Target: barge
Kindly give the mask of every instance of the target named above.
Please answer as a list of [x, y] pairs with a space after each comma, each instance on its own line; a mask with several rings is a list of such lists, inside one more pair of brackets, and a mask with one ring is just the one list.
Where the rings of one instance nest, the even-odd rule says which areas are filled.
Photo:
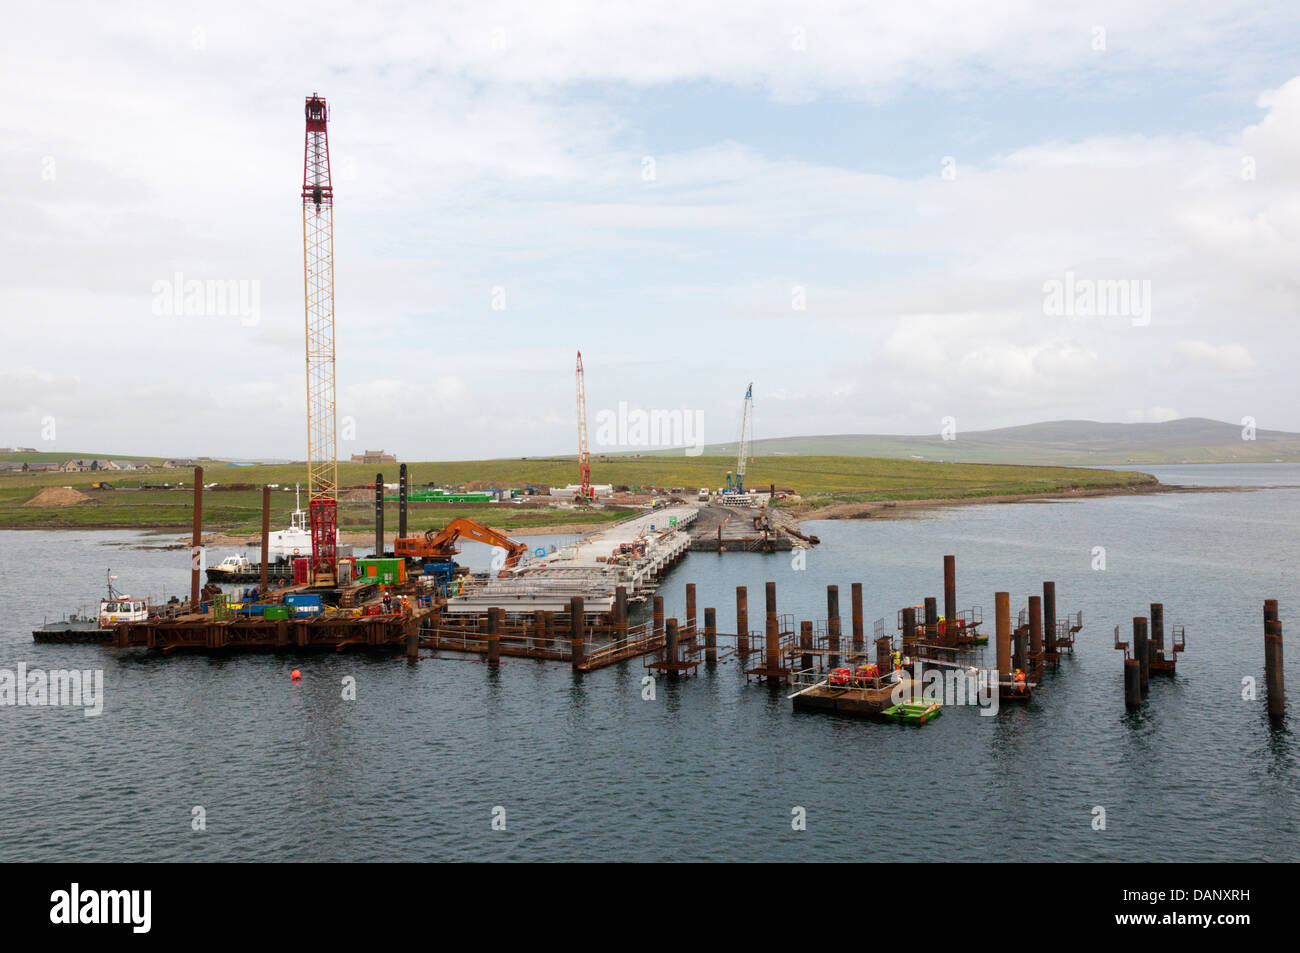
[[67, 618], [56, 622], [48, 622], [32, 631], [33, 639], [36, 643], [86, 643], [101, 644], [111, 642], [113, 637], [113, 629], [100, 626], [98, 618], [73, 614]]

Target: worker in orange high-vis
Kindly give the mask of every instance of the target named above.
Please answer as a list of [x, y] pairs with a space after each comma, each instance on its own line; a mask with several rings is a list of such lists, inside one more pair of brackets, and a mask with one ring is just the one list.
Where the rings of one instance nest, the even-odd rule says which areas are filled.
[[1026, 677], [1022, 670], [1016, 668], [1013, 683], [1015, 690], [1019, 693], [1024, 693], [1026, 689]]

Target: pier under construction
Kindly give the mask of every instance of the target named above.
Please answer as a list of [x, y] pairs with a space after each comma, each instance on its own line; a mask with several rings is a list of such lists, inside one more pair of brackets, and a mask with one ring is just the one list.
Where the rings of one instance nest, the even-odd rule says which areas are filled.
[[[324, 586], [301, 580], [283, 587], [244, 591], [254, 598], [239, 602], [212, 584], [199, 589], [199, 559], [193, 559], [191, 601], [149, 609], [146, 617], [115, 622], [93, 640], [122, 649], [140, 648], [164, 653], [297, 650], [386, 651], [414, 660], [444, 651], [477, 655], [492, 667], [509, 657], [561, 662], [582, 673], [639, 657], [648, 672], [671, 679], [689, 677], [700, 668], [735, 662], [747, 679], [793, 686], [795, 708], [880, 715], [908, 667], [991, 672], [1003, 700], [1028, 701], [1045, 671], [1071, 650], [1082, 616], [1058, 618], [1054, 582], [1045, 582], [1042, 596], [1030, 596], [1013, 633], [1008, 592], [995, 594], [995, 666], [984, 666], [983, 608], [957, 606], [955, 557], [944, 556], [943, 613], [935, 596], [896, 610], [889, 629], [884, 616], [875, 620], [868, 640], [862, 583], [851, 583], [848, 620], [842, 619], [839, 586], [828, 586], [825, 619], [799, 620], [778, 611], [776, 583], [765, 583], [762, 626], [750, 627], [748, 588], [736, 587], [734, 625], [720, 632], [715, 607], [698, 608], [695, 584], [686, 584], [684, 618], [666, 618], [659, 585], [691, 548], [699, 506], [665, 506], [588, 534], [569, 546], [523, 553], [519, 545], [497, 534], [489, 538], [510, 550], [510, 564], [493, 573], [454, 581], [434, 563], [407, 574], [407, 560], [383, 558], [384, 576], [344, 573]], [[203, 487], [201, 468], [196, 468], [194, 546], [198, 551]], [[628, 615], [636, 603], [650, 603], [650, 619], [633, 625]], [[267, 509], [264, 504], [262, 568], [267, 566]], [[430, 544], [437, 555], [447, 555], [436, 541]]]
[[564, 611], [575, 597], [581, 598], [589, 611], [607, 614], [615, 610], [617, 601], [643, 602], [653, 594], [665, 573], [678, 563], [689, 548], [690, 538], [686, 530], [696, 517], [696, 509], [688, 506], [665, 507], [587, 534], [571, 546], [549, 553], [544, 548], [534, 552], [533, 558], [493, 578], [466, 586], [448, 600], [443, 610], [445, 615], [481, 615], [494, 608], [509, 613]]
[[[827, 586], [825, 618], [798, 620], [778, 608], [776, 583], [765, 583], [762, 626], [751, 627], [748, 588], [736, 587], [733, 627], [720, 632], [716, 607], [697, 607], [696, 586], [686, 584], [684, 617], [667, 619], [659, 589], [667, 573], [702, 539], [721, 540], [727, 519], [692, 504], [666, 505], [590, 532], [570, 545], [532, 550], [477, 523], [478, 540], [506, 548], [510, 556], [492, 573], [456, 576], [446, 531], [422, 542], [406, 535], [406, 507], [401, 505], [399, 544], [411, 542], [416, 552], [364, 560], [339, 559], [337, 577], [323, 583], [295, 571], [293, 583], [270, 586], [269, 489], [264, 487], [261, 586], [236, 597], [212, 583], [200, 588], [201, 559], [191, 555], [191, 599], [147, 608], [143, 599], [118, 600], [140, 613], [94, 626], [89, 619], [33, 631], [37, 642], [84, 642], [161, 652], [300, 651], [382, 651], [415, 660], [447, 651], [478, 656], [493, 667], [507, 657], [560, 662], [581, 673], [637, 658], [655, 677], [684, 678], [708, 667], [735, 662], [747, 680], [791, 686], [794, 709], [891, 718], [903, 723], [925, 724], [942, 707], [918, 696], [928, 672], [996, 693], [1000, 702], [1029, 702], [1048, 671], [1073, 651], [1083, 613], [1059, 612], [1054, 581], [1027, 597], [1013, 620], [1010, 592], [994, 593], [993, 633], [985, 633], [983, 605], [958, 605], [955, 556], [944, 556], [942, 597], [926, 596], [875, 620], [868, 638], [863, 583], [850, 584], [848, 619], [842, 617], [839, 585]], [[1166, 645], [1163, 605], [1152, 603], [1150, 619], [1135, 617], [1133, 649], [1115, 633], [1115, 648], [1125, 651], [1126, 702], [1135, 708], [1146, 696], [1148, 670], [1172, 674], [1185, 645], [1184, 627], [1176, 624]], [[1281, 654], [1276, 610], [1266, 605], [1270, 655], [1270, 705], [1280, 714], [1284, 694], [1274, 657]], [[203, 470], [195, 468], [193, 553], [200, 553]], [[774, 527], [741, 507], [729, 511], [765, 533]], [[650, 604], [650, 619], [632, 624], [629, 613], [638, 602]], [[376, 476], [376, 513], [382, 528], [382, 476]], [[709, 519], [702, 531], [697, 521], [703, 510]], [[401, 497], [405, 504], [406, 472], [402, 472]], [[797, 532], [803, 546], [817, 543]]]

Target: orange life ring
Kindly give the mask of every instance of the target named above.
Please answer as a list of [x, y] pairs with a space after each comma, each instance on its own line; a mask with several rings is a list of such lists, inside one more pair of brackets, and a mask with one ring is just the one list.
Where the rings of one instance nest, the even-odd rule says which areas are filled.
[[295, 547], [293, 551], [294, 555], [300, 555], [300, 548]]

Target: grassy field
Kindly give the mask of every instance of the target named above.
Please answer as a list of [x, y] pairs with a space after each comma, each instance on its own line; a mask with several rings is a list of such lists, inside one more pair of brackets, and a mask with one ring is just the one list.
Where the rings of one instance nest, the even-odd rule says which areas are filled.
[[[953, 500], [1012, 494], [1047, 494], [1080, 489], [1124, 488], [1155, 482], [1145, 474], [1105, 470], [925, 462], [909, 460], [830, 456], [826, 457], [763, 457], [750, 464], [749, 487], [786, 486], [801, 494], [805, 506], [880, 500]], [[192, 470], [155, 470], [145, 473], [0, 473], [0, 528], [95, 528], [186, 529], [192, 521], [190, 491], [131, 489], [141, 482], [191, 482]], [[593, 461], [593, 481], [633, 487], [661, 486], [686, 488], [690, 499], [700, 487], [718, 488], [735, 458], [685, 455], [599, 459]], [[559, 487], [573, 482], [577, 466], [572, 458], [409, 463], [412, 484], [460, 485], [470, 480], [486, 480], [503, 487], [532, 483]], [[616, 510], [578, 510], [514, 504], [446, 504], [410, 503], [412, 531], [441, 525], [459, 514], [505, 529], [609, 521], [627, 514]], [[304, 479], [304, 465], [242, 466], [216, 463], [205, 466], [204, 481], [221, 485], [277, 483], [290, 489], [273, 493], [272, 527], [284, 526], [293, 507], [292, 482]], [[260, 525], [260, 489], [213, 489], [204, 492], [205, 531], [254, 532]], [[22, 506], [44, 487], [72, 486], [90, 497], [92, 501], [69, 506]], [[398, 466], [339, 464], [341, 485], [365, 485], [382, 469], [387, 482], [396, 482]], [[373, 531], [373, 502], [341, 502], [340, 517], [344, 530]], [[106, 480], [119, 489], [91, 490], [91, 483]], [[387, 529], [396, 526], [395, 503], [386, 514]]]

